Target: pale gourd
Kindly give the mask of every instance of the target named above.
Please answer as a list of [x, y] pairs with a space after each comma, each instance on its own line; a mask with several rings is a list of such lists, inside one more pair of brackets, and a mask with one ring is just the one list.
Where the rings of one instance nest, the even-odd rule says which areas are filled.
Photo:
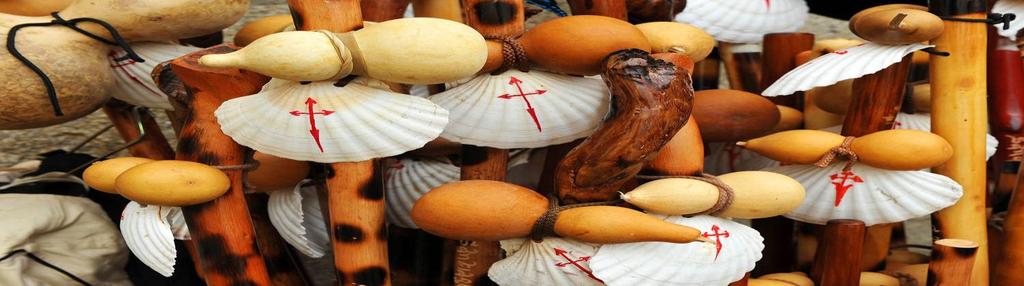
[[652, 52], [657, 53], [664, 53], [669, 52], [682, 53], [695, 62], [699, 62], [705, 58], [710, 54], [716, 43], [713, 37], [701, 29], [691, 25], [675, 22], [650, 22], [636, 25], [636, 27], [642, 31], [651, 45]]
[[200, 64], [207, 66], [241, 68], [276, 78], [297, 81], [317, 81], [337, 79], [350, 75], [367, 76], [378, 80], [409, 84], [436, 84], [472, 76], [482, 68], [487, 58], [487, 46], [482, 36], [470, 27], [452, 21], [429, 18], [404, 18], [377, 23], [352, 32], [337, 34], [320, 31], [297, 31], [276, 33], [257, 39], [244, 48], [228, 54], [207, 55], [200, 58]]
[[938, 37], [944, 29], [943, 21], [937, 16], [916, 7], [888, 7], [890, 8], [868, 9], [860, 12], [850, 19], [849, 28], [858, 36], [869, 41], [881, 44], [894, 45], [903, 45], [927, 41]]
[[164, 160], [141, 164], [129, 169], [116, 178], [115, 184], [117, 191], [124, 197], [142, 204], [148, 204], [164, 206], [187, 206], [207, 202], [215, 199], [227, 192], [230, 186], [230, 181], [227, 175], [222, 171], [207, 165], [190, 161]]
[[892, 170], [918, 170], [938, 166], [952, 157], [953, 150], [951, 145], [943, 138], [933, 133], [916, 130], [895, 129], [876, 132], [854, 139], [850, 148], [858, 155], [860, 162], [875, 167]]
[[860, 286], [901, 286], [899, 279], [892, 276], [881, 273], [875, 272], [860, 272]]
[[258, 162], [258, 167], [251, 171], [246, 172], [245, 176], [247, 185], [257, 192], [263, 192], [285, 190], [291, 190], [300, 182], [308, 176], [310, 169], [309, 162], [291, 160], [270, 155], [260, 152], [254, 152], [253, 159]]
[[[529, 235], [534, 224], [548, 208], [548, 199], [529, 189], [504, 182], [481, 180], [456, 181], [440, 186], [423, 195], [412, 208], [412, 220], [424, 231], [450, 239], [490, 241], [525, 237]], [[590, 243], [619, 243], [649, 241], [657, 241], [683, 243], [701, 239], [699, 230], [667, 222], [652, 216], [627, 208], [608, 206], [591, 206], [562, 210], [555, 223], [554, 230], [560, 236]]]
[[815, 130], [791, 130], [773, 134], [743, 142], [737, 142], [736, 144], [764, 156], [781, 162], [799, 164], [814, 164], [824, 155], [833, 148], [842, 144], [845, 139], [843, 136], [830, 132]]
[[834, 114], [846, 114], [852, 101], [852, 84], [854, 80], [844, 80], [832, 85], [823, 87], [819, 87], [812, 89], [807, 92], [808, 96], [813, 96], [813, 103], [821, 109]]
[[122, 173], [131, 168], [144, 163], [152, 162], [152, 159], [136, 157], [120, 157], [96, 162], [85, 169], [82, 175], [83, 181], [91, 188], [103, 192], [116, 194], [115, 181]]
[[[804, 198], [805, 191], [802, 185], [793, 179], [776, 173], [757, 171], [745, 171], [726, 174], [717, 177], [725, 184], [733, 189], [733, 203], [716, 215], [727, 217], [749, 219], [770, 217], [785, 214], [800, 205]], [[624, 201], [651, 212], [670, 215], [690, 215], [707, 211], [719, 201], [719, 189], [712, 184], [699, 180], [683, 178], [668, 178], [647, 182], [620, 196]]]

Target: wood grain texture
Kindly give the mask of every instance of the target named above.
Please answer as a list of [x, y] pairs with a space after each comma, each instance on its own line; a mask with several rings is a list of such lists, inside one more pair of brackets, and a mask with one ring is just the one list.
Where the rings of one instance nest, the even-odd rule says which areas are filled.
[[160, 131], [160, 127], [149, 113], [141, 112], [137, 121], [132, 110], [134, 106], [116, 99], [111, 99], [102, 107], [103, 111], [113, 124], [115, 128], [125, 142], [130, 142], [137, 139], [141, 134], [138, 126], [139, 120], [147, 132], [142, 140], [138, 143], [129, 147], [128, 150], [133, 156], [161, 160], [173, 159], [175, 155], [174, 151], [171, 147], [166, 138]]
[[879, 71], [854, 80], [851, 103], [843, 125], [842, 136], [861, 136], [878, 131], [892, 129], [901, 106], [910, 64], [910, 55], [904, 57], [902, 61]]
[[402, 18], [407, 8], [410, 4], [412, 0], [361, 0], [360, 5], [362, 17], [365, 21], [369, 21], [380, 22], [395, 19]]
[[1009, 204], [1007, 214], [1003, 226], [1003, 233], [1002, 244], [999, 249], [994, 243], [991, 248], [995, 251], [992, 256], [997, 256], [996, 261], [999, 262], [993, 265], [992, 275], [992, 283], [995, 285], [1024, 285], [1024, 272], [1019, 270], [1024, 268], [1024, 193], [1019, 190], [1024, 190], [1023, 182], [1020, 176], [1024, 176], [1024, 173], [1018, 172], [1016, 191], [1012, 197]]
[[[948, 162], [933, 169], [936, 173], [948, 176], [964, 187], [964, 194], [957, 203], [932, 215], [940, 238], [954, 238], [971, 240], [979, 244], [970, 286], [989, 285], [989, 274], [986, 222], [986, 202], [985, 135], [987, 131], [986, 84], [986, 24], [956, 21], [944, 21], [945, 29], [941, 36], [931, 41], [938, 50], [951, 52], [950, 57], [930, 56], [930, 66], [932, 131], [946, 139], [953, 147], [954, 155]], [[963, 18], [986, 19], [985, 0], [937, 0], [928, 2], [930, 11], [938, 16], [952, 16]]]
[[988, 77], [988, 106], [990, 131], [999, 141], [995, 155], [989, 159], [990, 177], [998, 178], [994, 192], [994, 198], [988, 200], [997, 208], [1003, 207], [998, 202], [1007, 202], [1016, 185], [1017, 172], [1024, 157], [1024, 67], [1019, 50], [1008, 50], [994, 49], [989, 53], [988, 66], [988, 72], [994, 76]]
[[463, 14], [465, 17], [465, 23], [478, 31], [486, 38], [516, 37], [525, 31], [525, 25], [524, 4], [522, 0], [462, 0]]
[[392, 271], [392, 281], [394, 285], [425, 286], [442, 285], [441, 280], [451, 280], [452, 274], [443, 276], [443, 263], [437, 263], [444, 260], [445, 248], [444, 250], [445, 239], [433, 235], [418, 229], [408, 229], [389, 225], [388, 241], [389, 245], [389, 259]]
[[[487, 272], [491, 265], [502, 258], [502, 251], [499, 244], [494, 241], [476, 241], [460, 240], [453, 244], [453, 285], [463, 286], [468, 285], [490, 285], [494, 283], [487, 277]], [[508, 150], [468, 145], [463, 145], [462, 151], [461, 180], [483, 180], [502, 181], [506, 180], [508, 164]]]
[[616, 18], [622, 20], [627, 20], [627, 11], [626, 0], [569, 0], [567, 1], [570, 6], [572, 15], [598, 15]]
[[819, 241], [811, 273], [811, 277], [817, 285], [842, 286], [859, 286], [860, 264], [864, 235], [866, 229], [864, 223], [856, 220], [832, 220], [827, 223], [821, 236], [819, 236]]
[[[772, 33], [764, 36], [763, 46], [761, 71], [760, 90], [765, 89], [785, 74], [791, 70], [798, 66], [796, 62], [796, 55], [802, 52], [812, 50], [814, 43], [814, 35], [809, 33]], [[768, 98], [777, 104], [796, 108], [801, 106], [801, 94], [795, 94], [775, 97]]]
[[655, 59], [646, 52], [633, 49], [614, 53], [606, 60], [603, 78], [610, 91], [616, 112], [586, 140], [567, 154], [556, 170], [555, 184], [558, 196], [564, 204], [599, 201], [608, 201], [617, 198], [621, 187], [633, 179], [645, 163], [654, 159], [656, 154], [682, 127], [689, 118], [693, 100], [693, 92], [688, 72], [667, 62]]
[[730, 85], [730, 89], [742, 90], [759, 94], [761, 90], [761, 53], [757, 52], [741, 52], [737, 51], [737, 47], [743, 44], [737, 44], [725, 42], [719, 42], [718, 49], [718, 53], [725, 68], [728, 81]]
[[[192, 161], [210, 165], [239, 165], [245, 163], [245, 149], [222, 133], [213, 113], [225, 100], [256, 93], [269, 78], [258, 74], [234, 69], [219, 69], [203, 67], [198, 64], [198, 57], [207, 54], [232, 52], [236, 49], [224, 44], [176, 58], [171, 64], [171, 69], [188, 89], [188, 94], [173, 96], [171, 101], [182, 114], [183, 125], [179, 137], [176, 159]], [[272, 285], [266, 264], [262, 258], [254, 229], [243, 193], [242, 170], [225, 170], [231, 181], [231, 188], [226, 194], [215, 200], [197, 205], [182, 207], [192, 238], [196, 242], [199, 256], [196, 260], [201, 261], [205, 281], [209, 286], [246, 285]]]
[[[331, 238], [336, 273], [340, 285], [362, 284], [369, 285], [391, 285], [387, 246], [387, 231], [385, 223], [385, 207], [381, 171], [373, 159], [368, 161], [334, 163], [325, 166], [327, 177], [321, 197], [321, 202], [326, 202], [327, 207], [325, 215], [329, 222], [328, 228]], [[363, 21], [359, 0], [320, 1], [313, 0], [288, 0], [296, 26], [300, 30], [326, 30], [337, 33], [347, 32], [361, 28]]]
[[[969, 285], [976, 252], [978, 248], [978, 244], [968, 240], [954, 239], [942, 239], [934, 242], [928, 269], [928, 276], [926, 285], [931, 286], [952, 286]], [[1018, 284], [994, 284], [997, 285], [1020, 285]], [[1021, 269], [1016, 269], [1017, 273]]]

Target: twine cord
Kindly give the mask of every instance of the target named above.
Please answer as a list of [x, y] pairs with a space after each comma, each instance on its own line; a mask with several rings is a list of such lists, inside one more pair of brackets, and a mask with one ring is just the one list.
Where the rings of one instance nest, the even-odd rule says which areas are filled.
[[514, 37], [488, 37], [489, 40], [494, 40], [499, 41], [502, 45], [502, 55], [503, 61], [501, 67], [490, 74], [494, 75], [500, 74], [512, 68], [515, 68], [520, 71], [525, 72], [529, 71], [529, 61], [527, 58], [525, 51], [519, 42]]
[[532, 240], [540, 242], [545, 237], [556, 237], [560, 236], [554, 230], [557, 219], [561, 211], [575, 208], [593, 206], [600, 206], [613, 205], [621, 202], [621, 200], [617, 200], [601, 202], [595, 202], [583, 203], [560, 206], [559, 205], [557, 197], [549, 196], [549, 209], [537, 219], [534, 224], [529, 235]]
[[824, 168], [830, 165], [835, 160], [841, 157], [846, 159], [849, 161], [843, 170], [849, 170], [853, 164], [857, 162], [860, 158], [853, 151], [850, 146], [856, 137], [852, 136], [847, 136], [844, 140], [841, 145], [832, 148], [815, 163], [814, 165], [820, 168]]

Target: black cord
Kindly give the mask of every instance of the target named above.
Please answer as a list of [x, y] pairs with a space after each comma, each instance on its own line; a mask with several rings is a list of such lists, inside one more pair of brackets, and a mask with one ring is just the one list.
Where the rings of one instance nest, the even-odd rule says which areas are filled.
[[1012, 13], [1001, 14], [999, 13], [991, 13], [984, 19], [972, 18], [968, 18], [950, 17], [940, 16], [941, 19], [951, 21], [969, 22], [973, 22], [993, 24], [1003, 24], [1002, 30], [1009, 29], [1010, 22], [1014, 20], [1016, 16]]
[[23, 249], [19, 249], [13, 251], [2, 257], [0, 257], [0, 262], [12, 257], [17, 254], [22, 253], [26, 256], [40, 264], [54, 270], [59, 272], [69, 278], [83, 285], [88, 286], [92, 286], [91, 284], [69, 272], [66, 271], [54, 265], [31, 253]]
[[[145, 60], [140, 57], [133, 51], [128, 43], [117, 31], [114, 27], [104, 21], [92, 18], [77, 18], [65, 21], [56, 11], [50, 14], [55, 19], [50, 22], [44, 23], [26, 23], [15, 25], [10, 29], [6, 44], [6, 47], [10, 54], [40, 77], [46, 90], [55, 115], [60, 116], [64, 115], [60, 107], [55, 88], [50, 78], [37, 66], [25, 57], [17, 50], [16, 43], [16, 36], [18, 31], [24, 28], [33, 27], [41, 27], [57, 25], [64, 26], [84, 35], [108, 45], [119, 46], [126, 52], [126, 55], [116, 58], [117, 61], [131, 59], [137, 62], [144, 62]], [[100, 25], [110, 33], [113, 41], [104, 38], [77, 27], [79, 22], [88, 22]]]

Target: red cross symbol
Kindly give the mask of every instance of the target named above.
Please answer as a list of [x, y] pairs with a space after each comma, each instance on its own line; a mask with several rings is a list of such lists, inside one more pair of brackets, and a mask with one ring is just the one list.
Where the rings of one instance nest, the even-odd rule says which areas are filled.
[[292, 111], [288, 113], [297, 117], [303, 115], [308, 115], [308, 119], [310, 124], [310, 133], [312, 137], [315, 141], [321, 153], [325, 152], [324, 151], [319, 136], [319, 131], [316, 127], [315, 115], [320, 115], [327, 116], [334, 113], [334, 111], [328, 110], [314, 111], [313, 106], [318, 102], [312, 98], [308, 98], [305, 102], [307, 106], [307, 112], [301, 112], [297, 110]]
[[731, 234], [727, 231], [719, 232], [720, 228], [718, 225], [713, 224], [711, 229], [713, 233], [704, 232], [702, 235], [707, 238], [715, 238], [716, 250], [715, 261], [719, 255], [723, 245], [720, 238], [729, 238]]
[[863, 183], [863, 179], [851, 171], [845, 170], [839, 173], [833, 174], [829, 176], [832, 184], [833, 184], [836, 191], [835, 207], [839, 206], [846, 192], [853, 187], [856, 183]]
[[555, 254], [565, 258], [567, 262], [556, 263], [555, 266], [560, 267], [565, 267], [571, 265], [583, 272], [590, 278], [603, 283], [603, 281], [593, 275], [592, 271], [578, 263], [581, 262], [586, 262], [590, 260], [590, 256], [583, 256], [577, 259], [573, 259], [572, 257], [568, 255], [568, 251], [563, 250], [556, 247], [557, 248], [553, 248]]
[[522, 81], [517, 78], [513, 76], [510, 80], [508, 84], [513, 85], [517, 88], [519, 94], [510, 94], [508, 93], [500, 95], [496, 97], [503, 99], [511, 99], [515, 97], [521, 97], [525, 103], [527, 107], [527, 111], [533, 120], [538, 130], [538, 132], [542, 132], [542, 128], [534, 109], [528, 98], [529, 95], [539, 95], [543, 94], [547, 92], [546, 90], [536, 90], [532, 92], [525, 93], [521, 85]]
[[123, 61], [116, 61], [117, 52], [111, 50], [108, 54], [108, 58], [116, 63], [111, 63], [109, 67], [114, 68], [122, 73], [132, 81], [141, 86], [153, 94], [158, 96], [164, 93], [158, 92], [152, 89], [141, 80], [128, 71], [126, 67], [139, 63], [132, 59], [127, 59]]
[[770, 9], [770, 1], [772, 0], [765, 0], [766, 8], [766, 9]]

